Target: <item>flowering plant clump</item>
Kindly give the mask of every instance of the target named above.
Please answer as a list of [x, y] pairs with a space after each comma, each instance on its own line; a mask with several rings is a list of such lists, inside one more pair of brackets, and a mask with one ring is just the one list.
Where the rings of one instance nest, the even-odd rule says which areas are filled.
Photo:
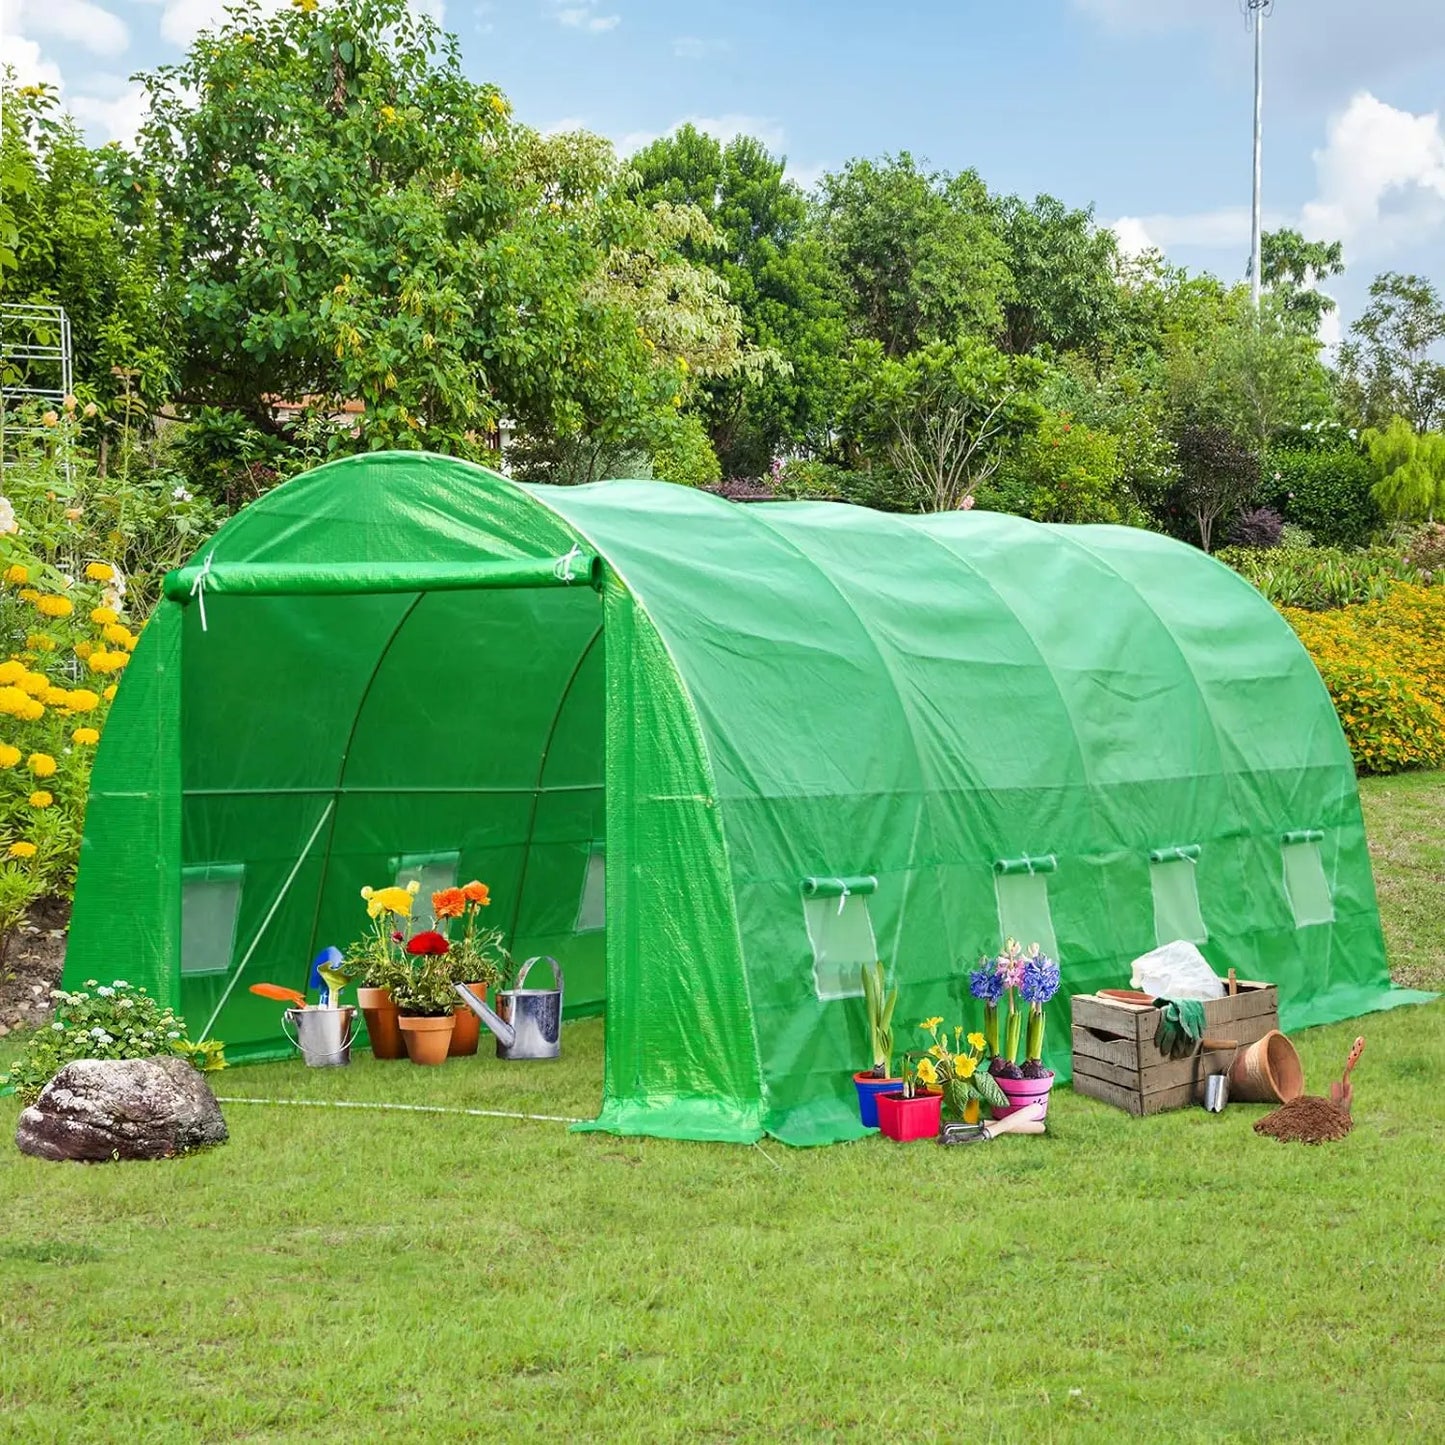
[[[1026, 950], [1011, 937], [997, 956], [980, 958], [979, 968], [970, 974], [971, 993], [985, 1003], [985, 1037], [992, 1060], [991, 1073], [1008, 1078], [1032, 1077], [1044, 1073], [1041, 1062], [1044, 1021], [1043, 1006], [1055, 995], [1060, 983], [1059, 965], [1042, 953], [1036, 942]], [[1018, 1061], [1025, 1014], [1018, 1009], [1020, 997], [1028, 1006], [1029, 1029], [1024, 1068], [1020, 1069]], [[1007, 1016], [1003, 1051], [999, 1049], [998, 1003], [1007, 995]]]
[[223, 1044], [218, 1040], [193, 1041], [188, 1038], [185, 1020], [171, 1009], [163, 1007], [144, 990], [119, 979], [108, 986], [89, 979], [81, 991], [52, 990], [55, 1008], [52, 1022], [29, 1037], [23, 1052], [0, 1082], [13, 1085], [22, 1103], [31, 1103], [60, 1068], [78, 1059], [130, 1059], [172, 1054], [187, 1058], [204, 1073], [225, 1067]]
[[962, 1026], [955, 1026], [950, 1035], [941, 1016], [933, 1016], [917, 1026], [931, 1037], [932, 1043], [917, 1057], [912, 1072], [925, 1086], [941, 1088], [948, 1110], [970, 1122], [977, 1119], [981, 1102], [1004, 1108], [1008, 1100], [983, 1064], [987, 1056], [985, 1035], [975, 1032], [965, 1033]]
[[413, 901], [420, 884], [412, 883], [406, 887], [390, 886], [381, 888], [363, 887], [360, 895], [365, 903], [370, 927], [366, 934], [347, 949], [340, 970], [363, 987], [392, 989], [412, 971], [404, 947], [411, 918]]
[[508, 958], [501, 932], [484, 928], [481, 923], [482, 910], [491, 906], [490, 893], [487, 885], [474, 880], [464, 885], [439, 891], [432, 895], [434, 921], [448, 943], [455, 981], [490, 988], [501, 983], [507, 970]]

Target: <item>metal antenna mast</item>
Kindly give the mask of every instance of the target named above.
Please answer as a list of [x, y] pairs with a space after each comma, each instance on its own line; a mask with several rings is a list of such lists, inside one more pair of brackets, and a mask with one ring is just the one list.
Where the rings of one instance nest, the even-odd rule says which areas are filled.
[[1253, 307], [1257, 312], [1260, 304], [1262, 259], [1261, 255], [1262, 239], [1262, 176], [1263, 42], [1264, 20], [1273, 9], [1273, 0], [1241, 0], [1246, 16], [1254, 31], [1253, 179], [1251, 233], [1250, 287]]

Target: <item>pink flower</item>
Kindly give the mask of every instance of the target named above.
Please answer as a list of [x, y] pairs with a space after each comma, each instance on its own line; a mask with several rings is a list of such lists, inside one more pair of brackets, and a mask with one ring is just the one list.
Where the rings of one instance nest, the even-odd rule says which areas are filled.
[[974, 495], [970, 494], [965, 496], [960, 505], [960, 509], [965, 511], [973, 509], [975, 502]]

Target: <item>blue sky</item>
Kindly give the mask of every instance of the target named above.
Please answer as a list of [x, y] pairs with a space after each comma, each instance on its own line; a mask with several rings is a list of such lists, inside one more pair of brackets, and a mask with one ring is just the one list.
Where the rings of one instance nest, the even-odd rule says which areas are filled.
[[[1153, 242], [1175, 260], [1234, 278], [1242, 274], [1248, 246], [1251, 40], [1237, 0], [898, 0], [890, 8], [855, 0], [805, 4], [803, 0], [417, 0], [459, 35], [468, 72], [499, 84], [513, 98], [518, 118], [537, 126], [586, 125], [629, 149], [687, 119], [724, 135], [747, 129], [783, 153], [804, 184], [854, 155], [910, 150], [942, 168], [977, 167], [991, 187], [1091, 204], [1131, 247]], [[1347, 320], [1359, 311], [1371, 275], [1382, 269], [1419, 270], [1445, 286], [1440, 242], [1445, 238], [1445, 0], [1279, 0], [1266, 26], [1265, 221], [1344, 241], [1350, 272], [1334, 287]], [[224, 0], [3, 0], [2, 54], [29, 77], [55, 80], [96, 140], [131, 134], [142, 102], [127, 78], [132, 71], [175, 57], [197, 28], [220, 17]]]

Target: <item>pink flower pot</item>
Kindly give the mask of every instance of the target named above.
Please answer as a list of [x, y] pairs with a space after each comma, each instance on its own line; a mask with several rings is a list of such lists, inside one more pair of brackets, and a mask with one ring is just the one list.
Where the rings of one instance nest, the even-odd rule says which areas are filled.
[[992, 1109], [993, 1119], [1002, 1119], [1031, 1104], [1042, 1103], [1046, 1117], [1049, 1098], [1055, 1075], [1051, 1070], [1045, 1077], [1036, 1079], [1013, 1079], [995, 1076], [995, 1081], [1009, 1100], [1009, 1106], [1002, 1108], [995, 1105]]

